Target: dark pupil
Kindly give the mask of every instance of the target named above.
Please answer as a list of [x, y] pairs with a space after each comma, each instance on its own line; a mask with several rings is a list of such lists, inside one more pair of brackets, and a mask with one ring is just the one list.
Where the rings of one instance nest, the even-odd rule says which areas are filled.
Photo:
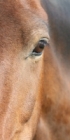
[[33, 51], [33, 52], [38, 53], [42, 53], [42, 52], [44, 48], [47, 44], [47, 41], [43, 40], [40, 40], [37, 45]]

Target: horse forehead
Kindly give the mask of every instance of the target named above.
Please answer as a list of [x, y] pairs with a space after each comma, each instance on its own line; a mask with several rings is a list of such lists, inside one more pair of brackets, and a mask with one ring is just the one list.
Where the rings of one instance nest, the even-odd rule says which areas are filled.
[[[30, 34], [35, 33], [36, 30], [38, 32], [37, 28], [38, 29], [39, 26], [39, 29], [42, 29], [44, 25], [43, 24], [44, 17], [43, 19], [44, 16], [46, 20], [46, 15], [41, 6], [40, 1], [36, 0], [11, 0], [13, 1], [9, 0], [3, 0], [1, 1], [0, 2], [0, 14], [1, 24], [4, 25], [2, 24], [6, 25], [6, 28], [9, 23], [10, 26], [12, 31], [16, 29], [17, 29], [17, 32], [21, 29], [24, 34], [24, 38], [26, 39], [29, 38], [29, 34], [32, 35]], [[10, 32], [9, 34], [11, 34]]]
[[[41, 17], [44, 18], [43, 16], [45, 16], [46, 19], [47, 14], [45, 13], [44, 9], [42, 8], [42, 6], [41, 6], [41, 1], [40, 0], [19, 0], [19, 2], [18, 3], [21, 4], [25, 8], [28, 10], [32, 11], [36, 13], [38, 11], [38, 12]], [[44, 15], [42, 16], [42, 15]]]
[[11, 0], [13, 1], [9, 0], [1, 0], [0, 3], [0, 7], [1, 5], [5, 8], [3, 8], [5, 12], [6, 9], [9, 13], [9, 10], [12, 14], [12, 11], [14, 15], [16, 12], [19, 13], [18, 17], [19, 15], [20, 17], [20, 13], [25, 17], [26, 15], [28, 19], [30, 17], [28, 16], [30, 11], [30, 15], [36, 15], [40, 17], [45, 20], [47, 19], [47, 15], [41, 5], [41, 4], [40, 0]]
[[32, 8], [30, 7], [34, 8], [33, 7], [36, 9], [37, 9], [40, 2], [40, 0], [19, 0], [19, 4], [20, 3], [27, 8]]
[[[13, 0], [11, 1], [11, 0], [0, 0], [0, 5], [3, 4], [4, 8], [10, 9], [12, 7], [14, 9], [15, 8], [15, 10], [17, 9], [18, 11], [20, 8], [23, 8], [31, 11], [32, 9], [38, 10], [41, 7], [40, 0]], [[13, 7], [12, 6], [13, 6]], [[19, 9], [18, 9], [19, 8]], [[35, 11], [36, 12], [36, 11]]]

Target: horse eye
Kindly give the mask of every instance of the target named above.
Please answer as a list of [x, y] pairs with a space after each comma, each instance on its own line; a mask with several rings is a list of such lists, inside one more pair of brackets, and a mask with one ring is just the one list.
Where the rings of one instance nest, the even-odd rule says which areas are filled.
[[42, 39], [44, 40], [40, 40], [37, 44], [35, 48], [32, 53], [32, 55], [38, 56], [42, 54], [43, 51], [45, 46], [49, 44], [48, 43], [46, 39]]

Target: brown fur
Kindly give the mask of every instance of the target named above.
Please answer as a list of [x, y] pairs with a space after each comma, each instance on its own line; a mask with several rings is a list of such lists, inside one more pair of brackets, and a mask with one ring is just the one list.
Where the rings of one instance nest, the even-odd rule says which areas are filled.
[[[65, 47], [65, 35], [64, 37], [65, 29], [63, 33], [59, 32], [58, 27], [54, 19], [56, 19], [54, 13], [50, 11], [51, 7], [47, 4], [47, 14], [38, 0], [0, 0], [0, 140], [33, 140], [31, 139], [38, 140], [70, 140], [70, 83], [70, 78], [67, 59], [69, 63], [69, 57], [64, 57], [66, 46]], [[33, 49], [37, 42], [43, 37], [48, 38], [49, 35], [48, 30], [48, 21], [49, 19], [50, 31], [50, 41], [49, 46], [47, 45], [42, 56], [38, 59], [29, 57], [28, 56]], [[54, 15], [52, 19], [50, 15], [50, 12]], [[63, 30], [65, 27], [69, 24], [64, 24]], [[62, 40], [58, 37], [62, 34]], [[70, 41], [67, 39], [66, 37], [66, 41]], [[47, 2], [50, 0], [45, 0]], [[66, 52], [69, 52], [68, 49]], [[60, 24], [61, 26], [61, 21]], [[57, 43], [58, 40], [58, 45]]]
[[[36, 136], [37, 140], [70, 140], [70, 63], [70, 39], [70, 1], [68, 0], [65, 1], [65, 0], [43, 0], [42, 3], [45, 10], [48, 15], [49, 24], [50, 38], [50, 47], [48, 48], [46, 48], [44, 62], [44, 76], [45, 74], [44, 81], [43, 98], [42, 115], [38, 128], [37, 134]], [[52, 48], [52, 53], [51, 51]]]
[[[39, 40], [39, 39], [45, 35], [47, 35], [46, 30], [47, 30], [43, 17], [47, 17], [39, 2], [38, 1], [34, 1], [16, 0], [1, 0], [0, 3], [0, 140], [23, 140], [21, 139], [27, 140], [31, 140], [33, 137], [35, 133], [39, 117], [41, 104], [41, 98], [42, 82], [43, 60], [43, 54], [42, 56], [39, 60], [35, 58], [36, 59], [32, 58], [28, 57], [28, 56], [32, 50], [33, 51], [35, 45]], [[40, 10], [43, 14], [41, 16]]]

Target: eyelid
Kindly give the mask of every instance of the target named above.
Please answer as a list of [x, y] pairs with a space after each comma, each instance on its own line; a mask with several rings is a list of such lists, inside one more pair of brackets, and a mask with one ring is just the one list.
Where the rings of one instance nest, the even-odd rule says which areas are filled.
[[46, 38], [44, 37], [39, 41], [43, 40], [47, 42], [48, 45], [49, 43], [49, 38]]

